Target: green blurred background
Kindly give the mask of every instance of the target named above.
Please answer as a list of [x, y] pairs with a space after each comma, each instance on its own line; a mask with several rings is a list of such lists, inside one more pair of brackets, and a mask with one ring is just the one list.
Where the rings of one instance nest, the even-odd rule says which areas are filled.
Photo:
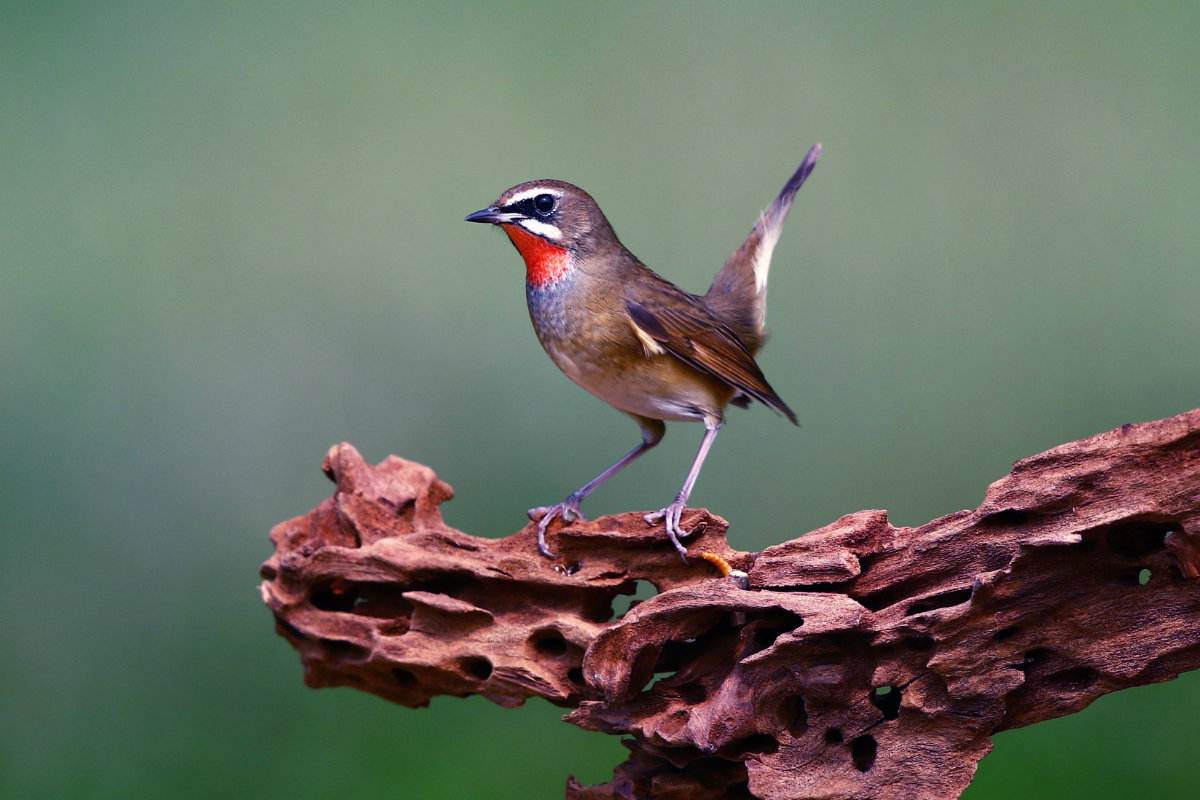
[[[0, 507], [3, 523], [0, 795], [7, 797], [560, 797], [565, 774], [603, 781], [623, 753], [617, 742], [558, 722], [559, 710], [539, 701], [509, 712], [472, 697], [410, 711], [349, 690], [305, 689], [296, 655], [275, 633], [255, 587], [272, 523], [306, 511], [331, 491], [318, 466], [329, 444], [350, 439], [374, 460], [394, 452], [432, 465], [460, 494], [444, 511], [452, 525], [494, 537], [517, 529], [527, 506], [555, 501], [637, 441], [635, 426], [559, 376], [528, 330], [519, 260], [501, 235], [460, 221], [510, 184], [533, 177], [563, 177], [592, 191], [631, 250], [686, 288], [701, 290], [814, 140], [826, 155], [800, 197], [776, 254], [765, 370], [805, 423], [799, 432], [763, 408], [734, 412], [693, 497], [731, 520], [734, 546], [755, 550], [861, 508], [886, 507], [905, 525], [973, 505], [1015, 459], [1122, 423], [1166, 416], [1198, 405], [1200, 261], [1200, 5], [981, 4], [454, 5], [115, 2], [2, 5], [0, 24]], [[1194, 797], [1200, 674], [1107, 698], [1073, 717], [999, 736], [967, 797]], [[589, 513], [661, 507], [678, 487], [701, 430], [673, 425], [663, 447], [588, 501]]]

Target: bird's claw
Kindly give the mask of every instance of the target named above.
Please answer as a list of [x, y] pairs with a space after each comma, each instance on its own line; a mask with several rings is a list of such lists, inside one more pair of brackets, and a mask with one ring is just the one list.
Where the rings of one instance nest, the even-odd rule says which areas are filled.
[[670, 505], [658, 511], [644, 515], [644, 519], [648, 524], [655, 525], [663, 521], [667, 536], [683, 561], [687, 563], [687, 550], [680, 540], [688, 538], [694, 531], [687, 531], [681, 528], [680, 520], [682, 513], [686, 508], [686, 503], [678, 498]]
[[530, 519], [537, 522], [537, 545], [540, 553], [549, 558], [554, 558], [555, 554], [549, 548], [546, 541], [546, 533], [551, 522], [556, 518], [561, 518], [565, 525], [575, 521], [587, 521], [580, 508], [581, 500], [572, 496], [562, 502], [549, 506], [530, 508], [527, 513]]

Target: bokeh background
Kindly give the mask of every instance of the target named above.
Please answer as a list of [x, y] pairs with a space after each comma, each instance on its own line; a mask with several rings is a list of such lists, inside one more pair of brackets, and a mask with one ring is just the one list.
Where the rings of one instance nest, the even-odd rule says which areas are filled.
[[[814, 140], [826, 155], [800, 197], [776, 254], [765, 370], [805, 423], [799, 431], [763, 408], [733, 413], [693, 497], [731, 520], [734, 546], [757, 549], [861, 508], [884, 507], [906, 525], [974, 505], [1014, 459], [1120, 424], [1178, 413], [1199, 403], [1200, 7], [1193, 4], [602, 4], [65, 3], [0, 4], [0, 614], [0, 795], [11, 798], [560, 797], [565, 774], [603, 781], [623, 752], [616, 741], [565, 725], [545, 702], [506, 712], [476, 697], [410, 711], [346, 689], [316, 692], [304, 688], [297, 656], [276, 634], [255, 588], [272, 523], [306, 511], [331, 491], [318, 466], [329, 444], [350, 439], [374, 460], [393, 452], [433, 465], [459, 494], [444, 510], [454, 526], [495, 537], [519, 528], [526, 507], [557, 500], [637, 441], [635, 426], [559, 376], [528, 330], [519, 260], [499, 233], [460, 222], [510, 184], [536, 176], [569, 179], [594, 193], [633, 252], [688, 289], [701, 290]], [[1194, 797], [1200, 674], [1110, 697], [1067, 719], [999, 736], [967, 798]], [[701, 431], [673, 425], [662, 448], [589, 500], [589, 513], [660, 507], [674, 494]]]

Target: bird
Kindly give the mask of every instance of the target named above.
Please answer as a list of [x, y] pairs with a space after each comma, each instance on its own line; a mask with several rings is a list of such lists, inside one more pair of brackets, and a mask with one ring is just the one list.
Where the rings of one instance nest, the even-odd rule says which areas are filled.
[[823, 149], [816, 143], [770, 205], [760, 215], [746, 238], [721, 267], [705, 295], [690, 294], [647, 267], [624, 246], [595, 200], [584, 190], [563, 180], [531, 180], [508, 188], [491, 204], [466, 216], [464, 221], [494, 225], [502, 229], [525, 263], [527, 305], [534, 332], [549, 357], [570, 380], [633, 419], [641, 430], [641, 442], [559, 503], [528, 509], [529, 518], [537, 523], [537, 549], [548, 558], [556, 557], [547, 544], [547, 532], [555, 518], [566, 524], [585, 519], [580, 506], [586, 497], [661, 441], [668, 421], [699, 422], [705, 427], [700, 445], [680, 489], [670, 504], [644, 516], [648, 525], [662, 524], [673, 548], [687, 561], [681, 517], [730, 404], [745, 407], [757, 400], [799, 425], [795, 414], [768, 382], [754, 357], [764, 344], [768, 272], [772, 256], [795, 196], [814, 169]]

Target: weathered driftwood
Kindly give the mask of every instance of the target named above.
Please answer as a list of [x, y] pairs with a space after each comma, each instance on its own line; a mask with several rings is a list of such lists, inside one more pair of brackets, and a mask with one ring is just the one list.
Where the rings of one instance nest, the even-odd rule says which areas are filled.
[[[347, 443], [332, 447], [323, 466], [337, 491], [307, 515], [279, 524], [271, 534], [277, 552], [262, 566], [262, 594], [281, 632], [300, 653], [309, 686], [353, 686], [408, 706], [425, 705], [433, 695], [481, 694], [506, 707], [535, 695], [572, 709], [565, 719], [586, 728], [626, 736], [631, 755], [603, 786], [584, 787], [568, 779], [570, 798], [953, 798], [967, 786], [994, 732], [1076, 712], [1104, 693], [1170, 678], [1200, 666], [1200, 421], [1199, 409], [1173, 418], [1119, 428], [1021, 461], [988, 489], [983, 505], [912, 528], [895, 528], [882, 511], [864, 511], [759, 553], [733, 552], [725, 542], [726, 522], [699, 509], [685, 514], [685, 527], [699, 526], [689, 549], [716, 553], [750, 575], [746, 590], [698, 557], [683, 565], [658, 529], [633, 512], [555, 529], [557, 560], [537, 555], [532, 524], [504, 540], [479, 539], [445, 526], [438, 507], [453, 491], [427, 467], [392, 457], [372, 467]], [[614, 620], [613, 602], [642, 579], [660, 592]]]

